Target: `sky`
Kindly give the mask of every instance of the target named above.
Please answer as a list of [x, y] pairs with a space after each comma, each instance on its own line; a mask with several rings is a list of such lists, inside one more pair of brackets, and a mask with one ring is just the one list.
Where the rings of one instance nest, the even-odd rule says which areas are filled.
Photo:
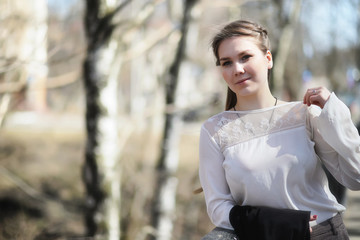
[[70, 9], [72, 5], [76, 3], [79, 1], [86, 1], [84, 0], [47, 0], [49, 8], [53, 9], [57, 9], [56, 10], [60, 16], [65, 16]]
[[303, 8], [301, 20], [307, 27], [310, 39], [317, 51], [329, 51], [333, 45], [339, 48], [344, 48], [350, 45], [358, 44], [359, 40], [358, 34], [356, 30], [357, 28], [357, 21], [359, 21], [359, 10], [352, 5], [351, 2], [358, 2], [358, 0], [349, 0], [333, 1], [329, 0], [325, 1], [315, 1], [307, 0], [303, 6]]

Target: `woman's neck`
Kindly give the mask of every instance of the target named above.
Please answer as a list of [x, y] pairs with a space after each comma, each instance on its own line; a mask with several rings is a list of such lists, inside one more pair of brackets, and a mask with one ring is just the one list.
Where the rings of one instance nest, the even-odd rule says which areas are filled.
[[245, 111], [250, 110], [261, 109], [270, 107], [274, 106], [277, 101], [277, 99], [269, 92], [268, 94], [264, 95], [257, 95], [241, 96], [237, 96], [237, 102], [234, 108], [238, 111]]

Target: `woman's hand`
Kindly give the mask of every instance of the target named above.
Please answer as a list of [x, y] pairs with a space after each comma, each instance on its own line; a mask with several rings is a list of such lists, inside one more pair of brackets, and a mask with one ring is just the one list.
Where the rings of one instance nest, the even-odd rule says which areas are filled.
[[319, 87], [317, 88], [312, 88], [307, 90], [305, 94], [303, 99], [303, 103], [309, 106], [313, 104], [318, 106], [322, 109], [329, 98], [331, 93], [330, 92], [327, 88], [323, 87]]
[[[310, 217], [310, 221], [315, 221], [317, 219], [317, 215], [311, 215]], [[310, 234], [312, 232], [312, 228], [310, 226]]]

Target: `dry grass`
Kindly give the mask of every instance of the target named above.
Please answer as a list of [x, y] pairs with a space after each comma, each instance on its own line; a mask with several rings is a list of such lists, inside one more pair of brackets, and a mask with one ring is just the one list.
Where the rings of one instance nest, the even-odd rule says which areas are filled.
[[[2, 131], [0, 141], [0, 166], [5, 167], [9, 172], [34, 189], [36, 194], [32, 196], [26, 193], [8, 176], [0, 175], [0, 210], [0, 239], [62, 239], [81, 236], [85, 233], [82, 211], [84, 195], [84, 190], [81, 175], [81, 167], [83, 162], [84, 142], [84, 136], [80, 133], [65, 134], [61, 135], [47, 132]], [[148, 133], [134, 133], [128, 141], [122, 154], [121, 160], [123, 168], [122, 177], [123, 181], [122, 192], [122, 227], [123, 239], [142, 239], [148, 229], [150, 206], [150, 202], [153, 193], [154, 167], [159, 152], [160, 134]], [[174, 239], [181, 240], [198, 239], [212, 227], [207, 217], [202, 194], [195, 195], [191, 192], [199, 186], [198, 177], [198, 127], [184, 128], [180, 143], [180, 152], [179, 168], [177, 175], [179, 181], [178, 185], [177, 208], [175, 219]], [[6, 201], [15, 203], [16, 207], [6, 204]]]

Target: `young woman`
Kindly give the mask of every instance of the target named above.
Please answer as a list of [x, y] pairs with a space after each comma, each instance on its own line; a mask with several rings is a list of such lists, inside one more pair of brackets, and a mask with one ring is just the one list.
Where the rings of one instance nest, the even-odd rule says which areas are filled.
[[[213, 231], [206, 235], [202, 240], [223, 239], [237, 239], [238, 233], [245, 230], [234, 219], [249, 221], [248, 216], [236, 216], [239, 206], [262, 207], [270, 207], [275, 210], [274, 219], [281, 215], [281, 210], [299, 210], [308, 212], [312, 215], [306, 222], [307, 228], [311, 233], [311, 239], [348, 239], [348, 235], [343, 223], [341, 214], [346, 208], [338, 203], [329, 190], [327, 178], [322, 167], [322, 163], [338, 181], [349, 189], [360, 190], [360, 138], [356, 129], [352, 122], [349, 110], [336, 96], [324, 87], [313, 88], [306, 91], [302, 102], [286, 102], [278, 100], [270, 91], [268, 80], [270, 69], [274, 66], [267, 31], [256, 23], [239, 20], [226, 25], [213, 39], [212, 46], [216, 62], [228, 87], [226, 110], [208, 119], [201, 128], [200, 141], [200, 159], [199, 176], [204, 193], [209, 217], [216, 227]], [[295, 218], [285, 220], [292, 224]], [[269, 215], [254, 214], [258, 217]]]

